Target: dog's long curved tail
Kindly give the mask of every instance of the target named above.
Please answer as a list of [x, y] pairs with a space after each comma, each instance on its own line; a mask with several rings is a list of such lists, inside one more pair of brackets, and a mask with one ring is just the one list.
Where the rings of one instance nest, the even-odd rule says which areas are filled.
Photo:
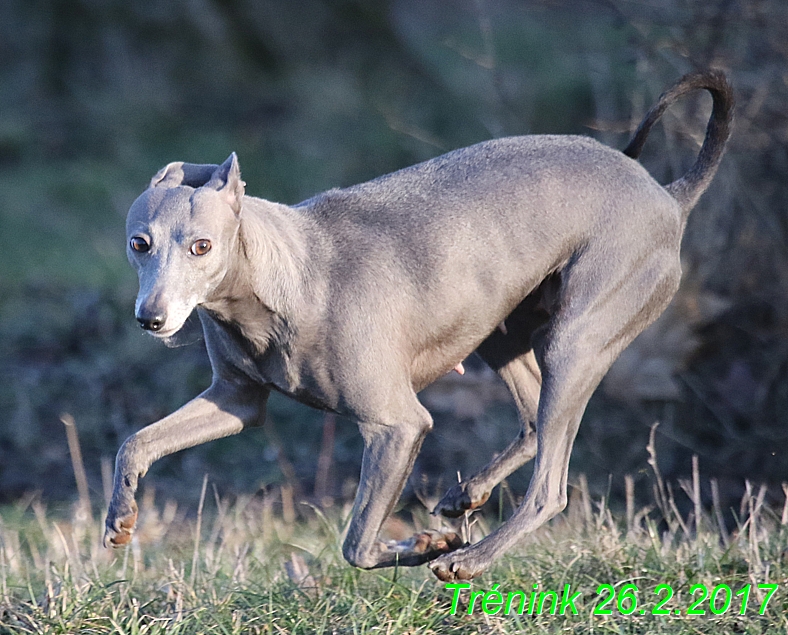
[[683, 95], [696, 89], [705, 89], [711, 93], [713, 100], [713, 110], [708, 124], [704, 141], [695, 163], [685, 175], [664, 187], [679, 203], [684, 221], [715, 175], [731, 132], [734, 101], [732, 87], [722, 71], [713, 70], [687, 74], [661, 95], [658, 101], [645, 116], [628, 145], [624, 150], [624, 154], [634, 159], [638, 158], [652, 127], [670, 105]]

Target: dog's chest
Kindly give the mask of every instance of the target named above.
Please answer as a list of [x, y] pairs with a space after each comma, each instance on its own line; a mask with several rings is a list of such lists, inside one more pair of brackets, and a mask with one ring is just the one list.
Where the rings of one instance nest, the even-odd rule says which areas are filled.
[[296, 353], [297, 344], [272, 332], [261, 339], [259, 332], [253, 331], [254, 337], [247, 337], [247, 329], [236, 323], [229, 323], [214, 319], [212, 328], [206, 330], [206, 338], [211, 346], [219, 355], [224, 363], [228, 363], [239, 372], [253, 381], [273, 389], [311, 407], [333, 411], [337, 409], [337, 397], [331, 387], [331, 382], [327, 374], [316, 371], [309, 362], [313, 361], [311, 357], [305, 360]]

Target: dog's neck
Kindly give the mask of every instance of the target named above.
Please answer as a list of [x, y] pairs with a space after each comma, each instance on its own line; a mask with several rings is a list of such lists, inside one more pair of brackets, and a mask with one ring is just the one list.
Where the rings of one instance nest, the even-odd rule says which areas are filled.
[[287, 319], [291, 318], [296, 306], [304, 295], [309, 282], [309, 262], [307, 244], [308, 220], [296, 210], [290, 207], [246, 196], [240, 222], [239, 242], [247, 268], [244, 278], [252, 284], [254, 295], [269, 309]]
[[204, 307], [223, 321], [234, 325], [260, 349], [264, 349], [270, 339], [295, 328], [295, 318], [309, 293], [311, 268], [307, 248], [308, 220], [298, 211], [290, 207], [246, 196], [243, 201], [239, 228], [229, 255], [227, 273]]

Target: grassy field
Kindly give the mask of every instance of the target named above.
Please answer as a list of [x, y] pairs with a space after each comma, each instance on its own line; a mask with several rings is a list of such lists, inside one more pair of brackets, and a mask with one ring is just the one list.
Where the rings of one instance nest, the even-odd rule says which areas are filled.
[[[787, 516], [763, 507], [763, 493], [749, 488], [739, 510], [731, 511], [738, 521], [735, 531], [720, 530], [715, 509], [710, 517], [698, 508], [683, 517], [678, 513], [672, 490], [659, 484], [654, 493], [661, 504], [617, 515], [601, 500], [590, 498], [582, 477], [565, 512], [543, 529], [525, 539], [520, 546], [456, 596], [424, 567], [373, 572], [354, 570], [342, 560], [339, 547], [349, 505], [324, 512], [308, 505], [292, 505], [286, 491], [274, 490], [230, 502], [211, 495], [211, 487], [205, 487], [198, 511], [181, 509], [174, 503], [156, 504], [150, 491], [142, 498], [139, 531], [129, 549], [109, 552], [100, 545], [101, 519], [78, 505], [71, 510], [48, 510], [34, 498], [0, 511], [0, 633], [485, 633], [785, 633], [788, 626], [784, 553], [788, 542]], [[461, 520], [461, 529], [477, 541], [496, 523], [478, 515]], [[521, 616], [515, 610], [506, 615], [494, 591], [500, 591], [505, 603], [509, 594], [522, 589], [529, 600]], [[387, 528], [393, 537], [411, 531], [411, 523], [394, 519]], [[423, 509], [411, 515], [416, 526], [434, 523]], [[553, 600], [537, 594], [556, 590], [558, 605], [553, 615]], [[682, 484], [690, 498], [697, 483]], [[572, 605], [560, 602], [580, 591]], [[529, 599], [535, 587], [537, 593], [532, 611]], [[667, 615], [651, 615], [660, 607]], [[700, 512], [699, 530], [693, 518]], [[613, 591], [615, 599], [603, 605]]]

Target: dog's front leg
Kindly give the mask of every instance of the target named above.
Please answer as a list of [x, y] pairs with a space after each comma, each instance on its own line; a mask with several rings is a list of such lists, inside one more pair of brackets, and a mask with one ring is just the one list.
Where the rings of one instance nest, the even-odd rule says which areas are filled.
[[384, 542], [379, 539], [379, 532], [383, 523], [392, 510], [398, 499], [409, 475], [425, 435], [432, 427], [431, 417], [413, 394], [414, 411], [410, 418], [404, 418], [403, 423], [393, 424], [361, 422], [360, 427], [365, 443], [360, 480], [354, 505], [351, 523], [343, 547], [343, 553], [346, 560], [355, 566], [367, 569], [398, 565], [415, 567], [464, 545], [457, 534], [425, 531], [415, 535], [409, 540], [400, 542]]
[[262, 425], [269, 391], [262, 386], [222, 379], [215, 379], [211, 387], [170, 415], [130, 436], [122, 445], [117, 456], [113, 492], [106, 519], [104, 545], [120, 546], [129, 543], [137, 517], [137, 508], [135, 497], [139, 479], [144, 476], [151, 464], [163, 456], [216, 439], [236, 434], [248, 426]]

